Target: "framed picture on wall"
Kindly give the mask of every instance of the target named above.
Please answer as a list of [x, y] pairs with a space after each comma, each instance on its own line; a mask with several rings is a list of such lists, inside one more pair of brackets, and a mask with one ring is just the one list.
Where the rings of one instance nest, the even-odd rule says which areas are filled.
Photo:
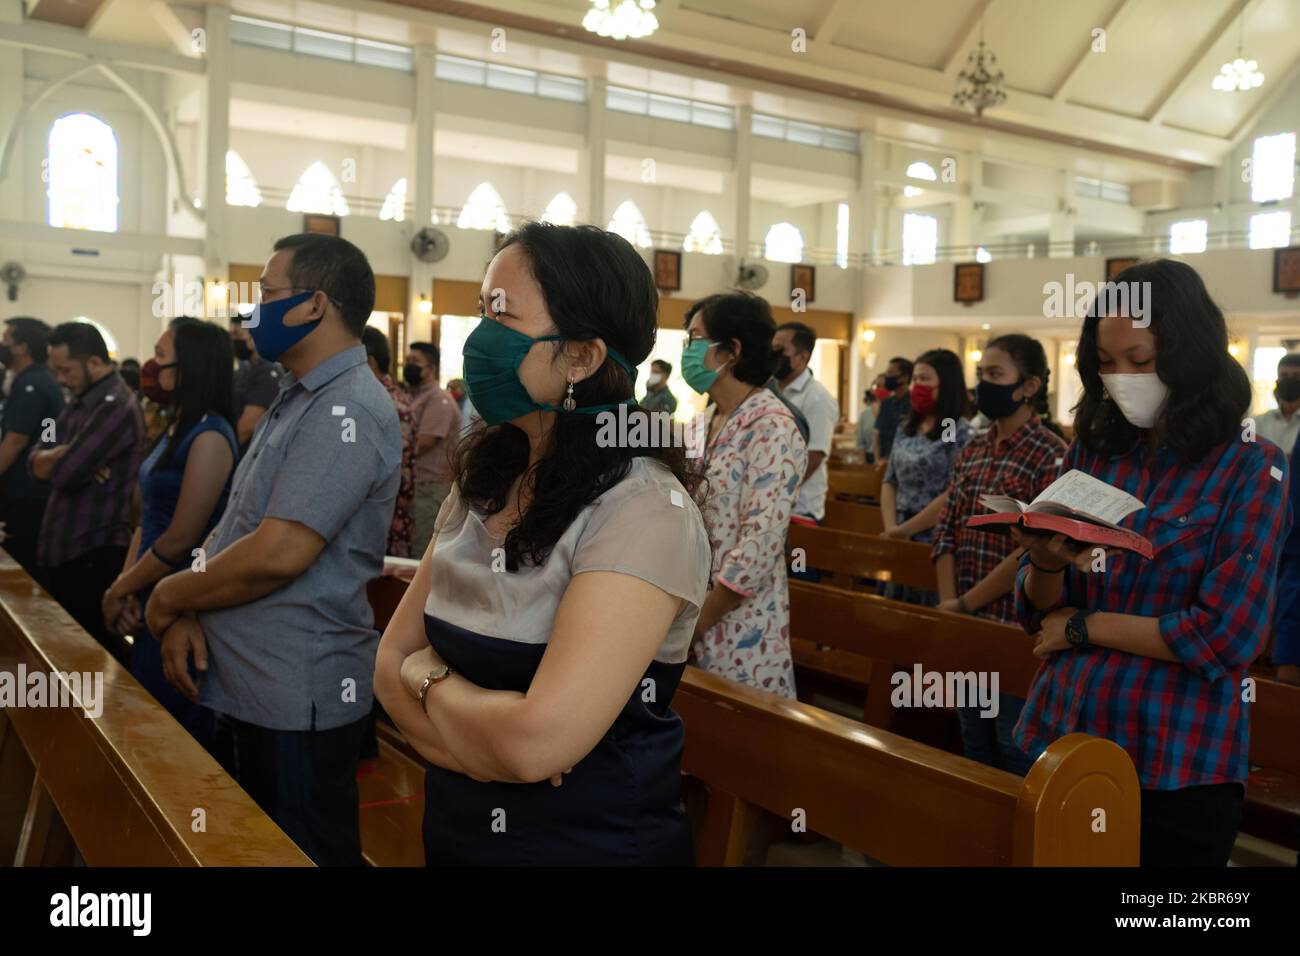
[[1122, 272], [1139, 261], [1138, 257], [1117, 257], [1113, 258], [1107, 258], [1105, 266], [1105, 281], [1112, 281]]
[[1300, 247], [1275, 248], [1274, 257], [1273, 292], [1286, 295], [1289, 299], [1300, 295]]
[[654, 254], [654, 275], [657, 288], [663, 291], [679, 291], [681, 287], [681, 253], [677, 251], [655, 249]]
[[340, 217], [331, 215], [307, 213], [303, 218], [303, 232], [320, 234], [338, 237], [341, 233], [341, 222]]
[[791, 297], [795, 295], [795, 290], [803, 290], [805, 303], [815, 302], [815, 267], [811, 265], [796, 264], [791, 266]]
[[984, 263], [962, 263], [954, 265], [954, 301], [968, 305], [984, 300]]

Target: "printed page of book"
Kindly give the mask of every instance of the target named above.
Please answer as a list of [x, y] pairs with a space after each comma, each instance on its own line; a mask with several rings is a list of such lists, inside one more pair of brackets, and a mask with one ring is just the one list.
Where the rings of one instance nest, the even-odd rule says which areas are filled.
[[1058, 478], [1041, 493], [1029, 507], [1031, 511], [1061, 514], [1088, 519], [1112, 526], [1132, 513], [1145, 507], [1143, 502], [1129, 494], [1077, 469], [1073, 469]]
[[1025, 512], [1029, 506], [1015, 498], [1003, 495], [981, 495], [978, 500], [982, 506], [993, 512], [1008, 513]]

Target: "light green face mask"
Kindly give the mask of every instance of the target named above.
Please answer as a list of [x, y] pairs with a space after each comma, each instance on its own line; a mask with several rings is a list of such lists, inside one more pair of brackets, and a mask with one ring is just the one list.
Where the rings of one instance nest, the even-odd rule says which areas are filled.
[[680, 365], [683, 378], [691, 388], [700, 394], [706, 394], [716, 381], [722, 369], [708, 369], [704, 363], [706, 354], [716, 343], [712, 343], [705, 339], [696, 339], [687, 343], [683, 348]]

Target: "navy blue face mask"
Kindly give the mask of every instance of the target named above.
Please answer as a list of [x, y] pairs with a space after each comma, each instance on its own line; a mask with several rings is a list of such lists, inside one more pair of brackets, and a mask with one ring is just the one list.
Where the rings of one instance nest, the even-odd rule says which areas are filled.
[[284, 317], [291, 310], [311, 297], [315, 292], [304, 292], [297, 295], [270, 302], [259, 302], [244, 323], [254, 341], [257, 351], [262, 358], [273, 362], [308, 335], [320, 324], [320, 319], [292, 327], [284, 325]]
[[1023, 384], [1023, 380], [1010, 384], [998, 384], [982, 380], [977, 383], [975, 390], [978, 410], [991, 421], [1009, 417], [1024, 403], [1024, 399], [1016, 400], [1012, 394]]

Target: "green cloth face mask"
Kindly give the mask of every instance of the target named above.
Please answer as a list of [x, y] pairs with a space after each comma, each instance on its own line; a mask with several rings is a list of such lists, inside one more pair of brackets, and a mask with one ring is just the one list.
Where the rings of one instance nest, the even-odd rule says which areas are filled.
[[[518, 369], [534, 343], [548, 341], [563, 341], [566, 337], [559, 334], [532, 338], [493, 319], [484, 318], [466, 340], [463, 352], [463, 373], [472, 404], [487, 424], [494, 425], [513, 420], [534, 411], [558, 412], [562, 410], [559, 406], [535, 402], [518, 376]], [[592, 414], [617, 408], [619, 404], [633, 404], [635, 399], [630, 397], [623, 402], [593, 406], [578, 406], [572, 412]], [[634, 381], [636, 371], [616, 349], [606, 346], [609, 356], [626, 370]]]

